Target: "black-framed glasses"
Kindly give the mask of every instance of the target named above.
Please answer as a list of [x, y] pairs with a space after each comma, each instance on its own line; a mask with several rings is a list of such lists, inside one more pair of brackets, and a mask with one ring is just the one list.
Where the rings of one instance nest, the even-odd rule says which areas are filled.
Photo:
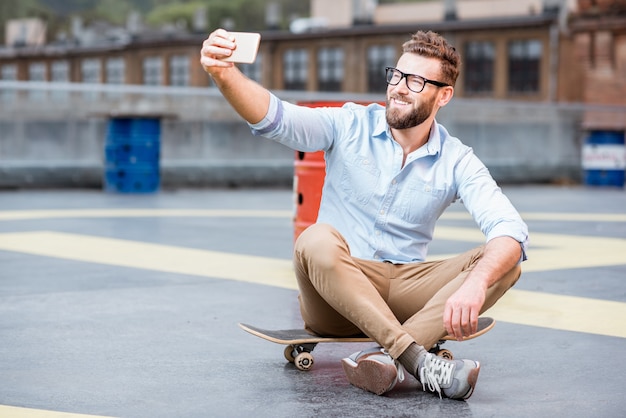
[[449, 86], [449, 84], [433, 80], [427, 79], [419, 75], [413, 74], [407, 74], [393, 67], [385, 67], [386, 75], [386, 80], [387, 84], [395, 86], [399, 84], [404, 77], [408, 89], [416, 93], [421, 93], [427, 83], [429, 83], [438, 87], [442, 87]]

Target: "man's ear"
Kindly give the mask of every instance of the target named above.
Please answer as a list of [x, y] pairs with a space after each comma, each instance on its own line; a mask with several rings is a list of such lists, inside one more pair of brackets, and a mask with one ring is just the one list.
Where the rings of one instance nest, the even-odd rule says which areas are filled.
[[454, 88], [451, 86], [446, 86], [441, 88], [440, 89], [439, 94], [439, 98], [438, 103], [439, 107], [444, 107], [452, 98], [454, 94]]

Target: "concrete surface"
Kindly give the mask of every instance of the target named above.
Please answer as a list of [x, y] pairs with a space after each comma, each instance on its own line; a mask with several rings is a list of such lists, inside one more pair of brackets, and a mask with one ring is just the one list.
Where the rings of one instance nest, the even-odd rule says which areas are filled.
[[[447, 343], [456, 356], [480, 360], [483, 366], [475, 394], [466, 402], [448, 400], [417, 390], [417, 382], [411, 378], [391, 393], [378, 397], [348, 385], [339, 360], [368, 344], [317, 346], [313, 371], [301, 373], [283, 359], [283, 347], [256, 338], [239, 330], [238, 321], [279, 328], [301, 326], [290, 259], [292, 244], [292, 193], [289, 189], [184, 190], [146, 195], [107, 194], [96, 190], [0, 191], [0, 417], [83, 417], [88, 415], [123, 417], [415, 417], [419, 416], [500, 417], [622, 417], [625, 410], [626, 286], [626, 190], [606, 188], [517, 186], [504, 188], [530, 225], [532, 247], [519, 284], [489, 313], [499, 321], [489, 334], [466, 343]], [[443, 216], [431, 249], [432, 258], [457, 252], [477, 244], [482, 239], [460, 205], [455, 205]]]

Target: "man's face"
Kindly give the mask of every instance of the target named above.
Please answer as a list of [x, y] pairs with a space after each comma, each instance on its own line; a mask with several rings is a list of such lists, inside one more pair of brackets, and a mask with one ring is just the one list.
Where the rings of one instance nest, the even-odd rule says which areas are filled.
[[[416, 93], [408, 89], [404, 78], [396, 86], [388, 85], [387, 91], [386, 110], [386, 117], [388, 125], [394, 129], [408, 129], [419, 125], [425, 122], [435, 111], [438, 89], [431, 84], [426, 84], [422, 92]], [[422, 57], [418, 55], [410, 53], [405, 53], [399, 58], [396, 68], [404, 73], [420, 75], [428, 79], [438, 79], [440, 64], [437, 60]]]

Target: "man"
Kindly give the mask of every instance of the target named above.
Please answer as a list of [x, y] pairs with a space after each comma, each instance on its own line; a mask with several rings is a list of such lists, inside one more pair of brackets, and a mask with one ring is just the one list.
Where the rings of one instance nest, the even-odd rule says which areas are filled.
[[[357, 353], [341, 361], [350, 384], [377, 394], [388, 392], [403, 378], [405, 369], [421, 382], [424, 389], [455, 399], [467, 399], [473, 392], [480, 368], [479, 362], [470, 360], [445, 360], [426, 351], [447, 333], [460, 340], [476, 332], [479, 315], [494, 304], [517, 280], [521, 273], [520, 262], [526, 259], [527, 227], [472, 150], [450, 135], [435, 119], [438, 110], [451, 100], [460, 62], [459, 54], [440, 36], [432, 32], [417, 32], [403, 46], [403, 53], [395, 66], [386, 68], [387, 92], [386, 108], [376, 104], [364, 106], [349, 103], [340, 108], [305, 108], [281, 101], [262, 86], [246, 78], [232, 64], [223, 61], [236, 47], [233, 36], [219, 28], [203, 43], [201, 64], [233, 107], [250, 125], [253, 132], [300, 151], [325, 150], [326, 176], [317, 222], [302, 233], [295, 244], [294, 265], [300, 292], [300, 306], [306, 329], [319, 335], [348, 336], [365, 333], [382, 347]], [[460, 198], [487, 238], [485, 245], [447, 260], [426, 262], [427, 247], [432, 238], [435, 223], [446, 207]]]

